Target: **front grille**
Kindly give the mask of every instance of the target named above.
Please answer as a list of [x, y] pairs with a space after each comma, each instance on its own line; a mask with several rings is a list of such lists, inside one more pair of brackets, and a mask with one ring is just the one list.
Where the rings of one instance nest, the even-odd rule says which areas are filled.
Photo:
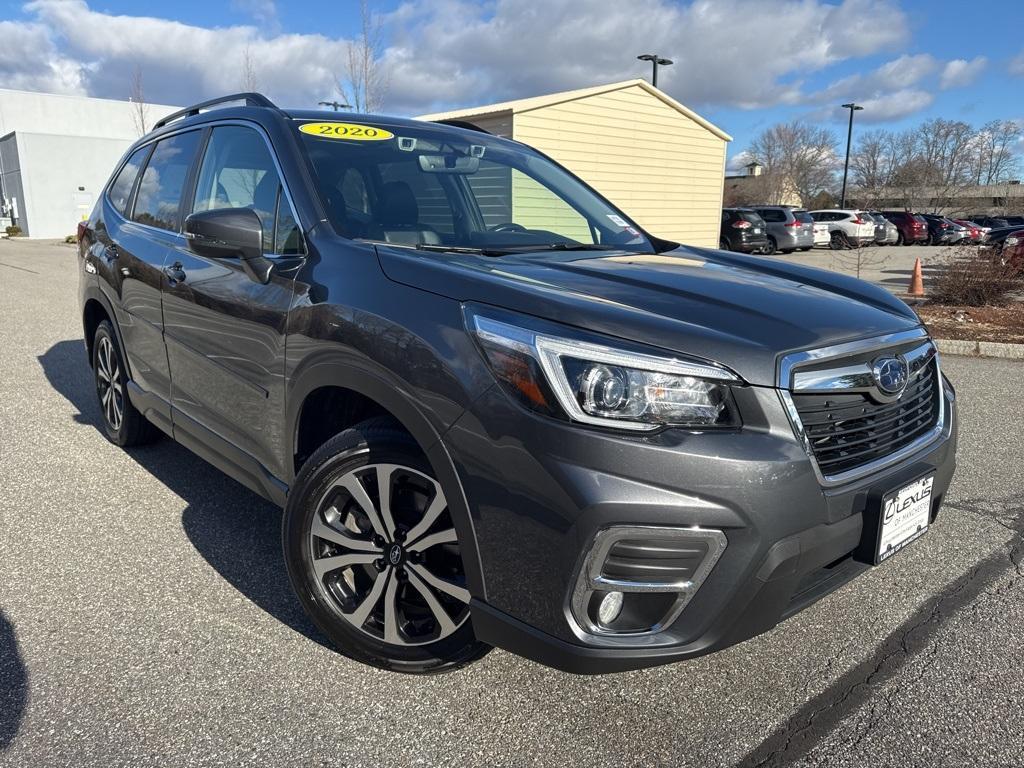
[[939, 415], [939, 398], [936, 362], [932, 358], [911, 381], [898, 401], [880, 405], [864, 393], [838, 393], [818, 394], [794, 393], [793, 400], [804, 427], [805, 433], [821, 472], [827, 476], [834, 476], [881, 459], [914, 442], [935, 426]]

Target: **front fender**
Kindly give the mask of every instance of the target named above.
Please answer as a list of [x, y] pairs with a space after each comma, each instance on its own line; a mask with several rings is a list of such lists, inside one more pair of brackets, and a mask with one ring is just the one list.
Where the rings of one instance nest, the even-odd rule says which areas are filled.
[[440, 428], [426, 416], [409, 387], [394, 374], [366, 359], [360, 359], [339, 349], [322, 351], [303, 361], [294, 373], [289, 386], [287, 418], [287, 429], [292, 438], [293, 454], [297, 448], [298, 429], [303, 403], [312, 392], [323, 387], [341, 387], [357, 393], [386, 409], [419, 443], [444, 491], [458, 535], [467, 578], [467, 586], [474, 597], [486, 599], [483, 571], [480, 562], [474, 522], [467, 499], [453, 461], [441, 439], [447, 428]]

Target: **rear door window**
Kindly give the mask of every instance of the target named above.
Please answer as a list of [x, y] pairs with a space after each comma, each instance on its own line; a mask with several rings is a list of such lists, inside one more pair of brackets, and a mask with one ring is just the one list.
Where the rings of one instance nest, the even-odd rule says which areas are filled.
[[765, 222], [770, 222], [774, 223], [785, 222], [787, 217], [784, 211], [777, 209], [758, 209], [758, 213]]
[[143, 174], [136, 197], [132, 218], [135, 222], [171, 231], [178, 231], [183, 189], [200, 141], [201, 131], [190, 131], [161, 140], [157, 143]]
[[129, 204], [132, 191], [140, 169], [151, 147], [147, 145], [136, 150], [127, 161], [111, 185], [108, 192], [108, 199], [113, 206], [120, 214], [125, 215]]

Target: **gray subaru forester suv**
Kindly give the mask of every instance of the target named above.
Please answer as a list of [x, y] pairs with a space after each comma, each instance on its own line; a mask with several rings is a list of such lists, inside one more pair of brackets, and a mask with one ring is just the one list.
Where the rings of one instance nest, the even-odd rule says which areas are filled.
[[81, 317], [104, 430], [112, 442], [126, 447], [167, 435], [283, 508], [283, 545], [288, 572], [300, 603], [338, 650], [360, 661], [403, 672], [437, 672], [467, 664], [495, 645], [566, 671], [600, 673], [655, 665], [713, 652], [761, 633], [914, 542], [933, 524], [954, 471], [956, 399], [926, 330], [908, 306], [878, 287], [830, 272], [666, 241], [647, 231], [580, 179], [530, 147], [473, 129], [387, 117], [280, 109], [259, 94], [241, 94], [189, 108], [164, 119], [125, 154], [79, 235]]

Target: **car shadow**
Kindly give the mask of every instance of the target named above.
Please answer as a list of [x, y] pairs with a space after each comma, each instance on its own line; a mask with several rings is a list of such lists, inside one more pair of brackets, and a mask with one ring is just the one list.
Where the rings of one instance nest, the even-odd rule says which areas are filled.
[[[327, 641], [302, 610], [287, 578], [281, 545], [281, 510], [233, 480], [185, 448], [166, 437], [153, 444], [125, 449], [128, 455], [186, 503], [181, 519], [184, 531], [199, 554], [238, 591], [274, 618], [319, 644], [328, 646]], [[102, 433], [101, 416], [90, 371], [81, 341], [64, 340], [55, 344], [38, 358], [47, 380], [75, 407], [74, 422], [92, 425]]]
[[0, 609], [0, 753], [6, 750], [12, 743], [20, 727], [28, 701], [28, 672], [20, 653], [13, 624], [4, 612]]

